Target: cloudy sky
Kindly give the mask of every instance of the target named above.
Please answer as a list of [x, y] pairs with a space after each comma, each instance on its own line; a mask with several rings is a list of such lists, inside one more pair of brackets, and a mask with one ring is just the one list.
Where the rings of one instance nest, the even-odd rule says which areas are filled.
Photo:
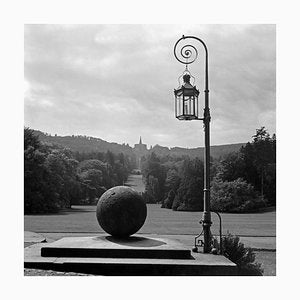
[[[195, 35], [206, 42], [209, 52], [209, 74], [210, 104], [212, 120], [211, 127], [211, 145], [245, 142], [249, 141], [257, 128], [265, 126], [271, 134], [275, 132], [276, 100], [276, 27], [272, 25], [25, 25], [25, 126], [53, 134], [64, 135], [79, 134], [97, 137], [113, 142], [134, 144], [138, 142], [140, 134], [147, 145], [180, 146], [189, 148], [203, 146], [204, 142], [202, 121], [178, 121], [174, 116], [174, 101], [173, 90], [178, 87], [178, 78], [186, 67], [175, 60], [173, 53], [174, 44], [183, 35]], [[204, 98], [204, 84], [203, 80], [204, 66], [202, 46], [195, 44], [199, 49], [199, 59], [188, 68], [196, 79], [195, 84], [201, 93], [199, 98], [202, 106]]]

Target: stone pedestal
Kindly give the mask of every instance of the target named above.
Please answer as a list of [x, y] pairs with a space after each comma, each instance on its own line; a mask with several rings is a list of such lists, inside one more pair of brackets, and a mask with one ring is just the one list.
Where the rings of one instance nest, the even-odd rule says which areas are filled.
[[25, 268], [33, 268], [50, 269], [60, 271], [82, 272], [100, 275], [159, 275], [236, 275], [236, 265], [224, 257], [219, 255], [196, 253], [191, 253], [190, 249], [175, 240], [164, 238], [149, 236], [132, 236], [126, 239], [118, 239], [111, 236], [103, 235], [92, 237], [70, 237], [64, 238], [49, 244], [42, 243], [33, 245], [25, 249]]

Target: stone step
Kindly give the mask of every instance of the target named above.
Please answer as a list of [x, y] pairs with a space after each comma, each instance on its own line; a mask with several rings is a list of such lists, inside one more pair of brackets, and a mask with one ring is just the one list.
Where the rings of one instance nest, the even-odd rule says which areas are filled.
[[192, 259], [191, 252], [190, 250], [176, 240], [157, 238], [131, 236], [131, 237], [124, 239], [120, 239], [109, 236], [105, 236], [88, 237], [69, 237], [63, 238], [55, 242], [49, 244], [45, 244], [41, 249], [41, 257], [97, 257], [102, 258], [127, 258], [172, 259]]

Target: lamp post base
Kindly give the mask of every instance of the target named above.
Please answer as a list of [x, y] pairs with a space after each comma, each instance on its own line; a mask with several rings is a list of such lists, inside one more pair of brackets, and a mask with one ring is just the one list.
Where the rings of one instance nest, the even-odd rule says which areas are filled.
[[211, 238], [211, 233], [210, 229], [212, 222], [210, 221], [202, 221], [203, 231], [204, 239], [203, 252], [206, 253], [210, 253], [212, 247]]

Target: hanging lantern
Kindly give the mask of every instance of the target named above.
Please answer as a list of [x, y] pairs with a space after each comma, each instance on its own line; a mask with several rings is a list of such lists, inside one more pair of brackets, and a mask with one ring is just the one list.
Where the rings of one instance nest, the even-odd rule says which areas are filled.
[[174, 90], [175, 98], [175, 116], [180, 120], [197, 120], [198, 118], [198, 100], [199, 90], [196, 89], [196, 86], [193, 86], [190, 82], [191, 75], [189, 73], [185, 73], [182, 77], [183, 81], [183, 84], [179, 88]]

